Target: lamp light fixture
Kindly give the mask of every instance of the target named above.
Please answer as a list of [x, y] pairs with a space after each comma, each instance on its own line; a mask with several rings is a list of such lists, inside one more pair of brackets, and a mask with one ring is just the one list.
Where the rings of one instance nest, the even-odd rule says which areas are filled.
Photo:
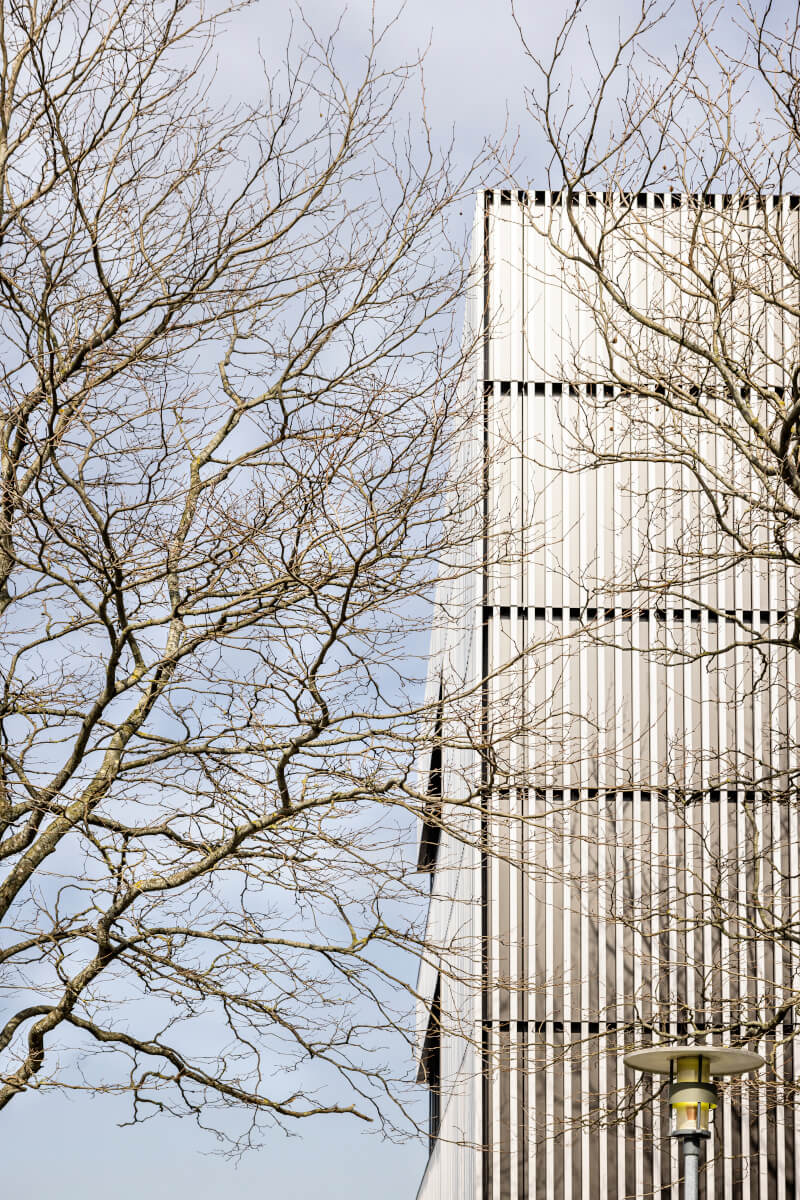
[[699, 1157], [701, 1141], [710, 1137], [709, 1120], [711, 1111], [717, 1107], [717, 1090], [711, 1080], [712, 1076], [720, 1077], [743, 1075], [764, 1065], [764, 1057], [752, 1051], [715, 1045], [689, 1045], [650, 1046], [627, 1053], [624, 1057], [624, 1065], [644, 1073], [669, 1075], [669, 1100], [673, 1116], [672, 1136], [678, 1138], [682, 1147], [685, 1187], [684, 1200], [697, 1200], [699, 1193]]

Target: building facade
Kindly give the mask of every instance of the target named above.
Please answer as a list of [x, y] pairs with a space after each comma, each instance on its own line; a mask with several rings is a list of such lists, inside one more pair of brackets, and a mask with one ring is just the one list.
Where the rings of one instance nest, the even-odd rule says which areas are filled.
[[[718, 479], [726, 477], [729, 444], [687, 413], [665, 417], [660, 394], [640, 362], [641, 389], [632, 388], [608, 359], [624, 325], [615, 326], [580, 265], [582, 238], [608, 237], [620, 276], [646, 303], [690, 320], [638, 240], [658, 238], [666, 263], [677, 261], [697, 230], [698, 198], [651, 194], [627, 197], [488, 190], [478, 198], [474, 234], [475, 276], [465, 321], [473, 368], [462, 397], [475, 416], [452, 464], [455, 475], [478, 482], [459, 568], [439, 594], [432, 638], [429, 697], [436, 718], [427, 778], [429, 814], [420, 834], [420, 868], [431, 872], [430, 941], [442, 951], [420, 973], [420, 1075], [429, 1085], [431, 1152], [418, 1200], [598, 1200], [681, 1195], [677, 1148], [670, 1142], [665, 1103], [623, 1070], [624, 1049], [651, 1042], [744, 1040], [768, 1054], [769, 1071], [759, 1084], [729, 1087], [715, 1119], [702, 1185], [706, 1197], [788, 1200], [796, 1194], [795, 1148], [800, 1149], [800, 1113], [792, 1101], [792, 1083], [800, 1074], [792, 1000], [800, 983], [800, 952], [786, 935], [800, 911], [800, 826], [792, 771], [797, 725], [797, 652], [784, 632], [797, 604], [792, 563], [732, 547], [690, 461], [664, 451], [673, 418]], [[764, 386], [783, 387], [782, 364], [796, 355], [796, 329], [753, 311], [731, 332], [764, 349]], [[752, 223], [756, 206], [729, 216], [723, 197], [699, 199], [709, 247], [732, 244], [730, 230]], [[775, 220], [798, 220], [793, 201], [776, 198]], [[645, 330], [633, 349], [652, 363]]]

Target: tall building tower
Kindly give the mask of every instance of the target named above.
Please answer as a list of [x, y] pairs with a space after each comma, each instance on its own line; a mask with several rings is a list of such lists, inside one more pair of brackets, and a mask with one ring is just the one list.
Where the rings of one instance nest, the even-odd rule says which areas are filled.
[[[463, 394], [475, 417], [453, 465], [454, 474], [481, 480], [472, 547], [437, 600], [428, 695], [437, 714], [427, 778], [428, 814], [420, 839], [420, 868], [431, 873], [430, 937], [443, 953], [421, 971], [420, 1076], [430, 1087], [430, 1156], [418, 1200], [620, 1200], [627, 1197], [679, 1200], [680, 1169], [663, 1098], [632, 1087], [621, 1060], [626, 1048], [651, 1042], [748, 1040], [769, 1057], [769, 1075], [728, 1089], [717, 1114], [701, 1183], [705, 1197], [788, 1200], [796, 1195], [800, 1124], [789, 1086], [800, 1073], [792, 1004], [800, 977], [800, 950], [780, 935], [800, 912], [800, 830], [791, 769], [797, 726], [797, 666], [785, 635], [797, 582], [785, 562], [730, 545], [710, 497], [679, 453], [667, 454], [670, 420], [677, 440], [695, 437], [691, 412], [670, 414], [662, 402], [664, 356], [657, 383], [648, 371], [657, 356], [646, 329], [628, 335], [603, 321], [593, 282], [580, 268], [581, 236], [610, 238], [617, 273], [651, 305], [689, 321], [669, 284], [636, 254], [640, 235], [661, 240], [665, 264], [677, 261], [696, 232], [699, 202], [709, 245], [730, 247], [733, 231], [751, 225], [756, 205], [730, 216], [724, 197], [611, 197], [489, 191], [479, 197], [474, 233], [475, 279], [466, 318], [474, 365]], [[763, 326], [751, 311], [744, 355], [763, 347], [765, 384], [781, 389], [783, 353], [796, 355], [796, 331]], [[608, 366], [619, 336], [641, 376], [640, 393]], [[698, 421], [698, 445], [721, 479], [726, 448]], [[778, 197], [775, 218], [797, 220], [796, 204]], [[449, 813], [446, 801], [475, 795], [477, 803]]]

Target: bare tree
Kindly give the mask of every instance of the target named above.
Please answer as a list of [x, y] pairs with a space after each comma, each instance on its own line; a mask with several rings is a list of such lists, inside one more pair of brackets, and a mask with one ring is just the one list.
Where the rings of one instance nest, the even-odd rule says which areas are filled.
[[[617, 491], [619, 534], [629, 549], [616, 579], [597, 578], [595, 586], [637, 610], [649, 597], [662, 625], [650, 651], [676, 668], [702, 671], [708, 693], [747, 710], [738, 745], [709, 748], [674, 781], [686, 797], [697, 787], [738, 788], [796, 803], [798, 748], [793, 657], [798, 647], [798, 476], [800, 233], [797, 195], [797, 13], [781, 17], [770, 3], [745, 9], [735, 21], [713, 3], [675, 9], [655, 2], [646, 4], [605, 57], [597, 51], [592, 71], [566, 86], [578, 44], [585, 44], [587, 4], [573, 5], [547, 58], [526, 45], [538, 81], [529, 94], [529, 107], [551, 153], [552, 199], [530, 216], [551, 247], [562, 281], [593, 332], [582, 340], [565, 329], [562, 344], [564, 378], [572, 380], [576, 398], [563, 429], [563, 470], [607, 472], [624, 463], [625, 495]], [[795, 910], [775, 901], [789, 871], [786, 829], [764, 840], [753, 812], [748, 900], [717, 904], [714, 917], [737, 945], [795, 947], [800, 931]], [[794, 990], [786, 1002], [752, 1011], [753, 1031], [782, 1024], [798, 998]], [[614, 630], [600, 626], [596, 636], [614, 641]], [[671, 58], [664, 44], [680, 37]]]
[[[548, 62], [528, 51], [542, 84], [530, 92], [530, 107], [551, 151], [556, 203], [541, 226], [559, 260], [565, 286], [591, 321], [592, 338], [580, 347], [576, 335], [565, 332], [562, 344], [565, 376], [594, 387], [592, 411], [603, 410], [606, 421], [590, 430], [587, 417], [571, 429], [574, 448], [592, 465], [642, 459], [662, 466], [661, 492], [667, 505], [694, 489], [692, 516], [672, 558], [662, 549], [657, 575], [642, 562], [631, 562], [626, 585], [685, 590], [685, 601], [702, 605], [703, 580], [747, 563], [782, 571], [797, 564], [796, 424], [798, 412], [798, 243], [795, 97], [796, 20], [777, 28], [770, 4], [748, 10], [746, 26], [725, 22], [714, 4], [692, 6], [693, 26], [670, 64], [652, 51], [672, 6], [644, 4], [641, 15], [604, 64], [562, 99], [564, 79], [587, 6], [578, 2], [568, 14]], [[796, 596], [789, 594], [785, 644], [797, 646]], [[754, 647], [761, 640], [737, 621], [737, 632]]]
[[405, 850], [409, 817], [422, 803], [410, 774], [426, 724], [410, 643], [428, 619], [428, 588], [457, 564], [453, 543], [469, 481], [444, 477], [445, 456], [463, 418], [454, 402], [462, 361], [449, 333], [466, 270], [448, 235], [452, 205], [467, 183], [433, 147], [418, 110], [408, 132], [398, 122], [418, 66], [383, 66], [385, 30], [371, 27], [359, 77], [342, 74], [330, 41], [300, 23], [280, 70], [265, 69], [263, 93], [253, 105], [216, 106], [207, 69], [218, 25], [189, 2], [10, 1], [0, 13], [2, 450], [0, 558], [3, 634], [0, 791], [3, 939], [2, 1108], [24, 1090], [62, 1087], [130, 1091], [135, 1120], [165, 1110], [214, 1125], [214, 1108], [243, 1107], [246, 1128], [221, 1114], [217, 1129], [247, 1142], [263, 1126], [326, 1112], [395, 1122], [404, 1106], [384, 1056], [393, 1031], [407, 1037], [407, 952], [421, 949], [420, 909]]

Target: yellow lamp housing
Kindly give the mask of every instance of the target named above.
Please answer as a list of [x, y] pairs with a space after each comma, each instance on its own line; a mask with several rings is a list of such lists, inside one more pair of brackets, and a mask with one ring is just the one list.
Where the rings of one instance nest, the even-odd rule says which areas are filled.
[[671, 1075], [669, 1101], [673, 1111], [674, 1124], [673, 1135], [691, 1134], [709, 1136], [709, 1112], [717, 1106], [717, 1089], [710, 1082], [710, 1061], [702, 1055], [676, 1059]]

